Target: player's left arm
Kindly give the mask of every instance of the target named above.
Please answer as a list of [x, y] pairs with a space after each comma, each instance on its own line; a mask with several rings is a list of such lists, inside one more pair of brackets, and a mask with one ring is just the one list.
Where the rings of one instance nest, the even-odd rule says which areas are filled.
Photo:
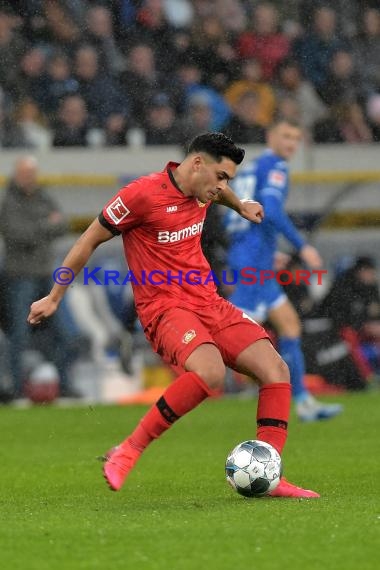
[[244, 200], [240, 200], [228, 185], [227, 187], [220, 191], [214, 201], [219, 204], [223, 205], [237, 212], [239, 215], [248, 220], [255, 223], [261, 223], [264, 217], [264, 208], [260, 203], [249, 199]]

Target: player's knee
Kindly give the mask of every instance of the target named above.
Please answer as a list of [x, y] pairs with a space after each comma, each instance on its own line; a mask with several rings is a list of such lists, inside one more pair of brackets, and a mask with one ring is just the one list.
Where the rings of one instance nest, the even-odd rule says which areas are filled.
[[225, 366], [222, 360], [216, 359], [213, 361], [211, 361], [199, 366], [195, 371], [209, 387], [213, 390], [217, 390], [222, 388], [224, 383], [225, 373]]
[[266, 373], [265, 378], [262, 379], [265, 384], [271, 384], [281, 382], [285, 382], [290, 383], [290, 375], [289, 368], [285, 361], [281, 358], [277, 358], [273, 363], [268, 369]]

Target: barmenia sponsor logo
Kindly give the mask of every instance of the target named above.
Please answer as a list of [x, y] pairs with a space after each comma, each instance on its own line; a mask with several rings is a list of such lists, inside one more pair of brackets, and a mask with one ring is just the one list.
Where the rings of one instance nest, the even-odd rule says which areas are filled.
[[180, 241], [196, 235], [201, 233], [204, 225], [204, 221], [192, 225], [181, 229], [177, 231], [159, 231], [157, 237], [158, 243], [172, 243]]

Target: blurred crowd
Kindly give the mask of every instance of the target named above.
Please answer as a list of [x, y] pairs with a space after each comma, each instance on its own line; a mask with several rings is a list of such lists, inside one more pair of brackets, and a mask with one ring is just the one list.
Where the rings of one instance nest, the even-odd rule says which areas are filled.
[[242, 143], [264, 143], [265, 129], [276, 113], [301, 121], [307, 141], [321, 143], [354, 143], [380, 141], [380, 6], [377, 0], [299, 0], [264, 2], [256, 0], [0, 0], [0, 148], [35, 148], [83, 146], [184, 144], [202, 130], [220, 130]]

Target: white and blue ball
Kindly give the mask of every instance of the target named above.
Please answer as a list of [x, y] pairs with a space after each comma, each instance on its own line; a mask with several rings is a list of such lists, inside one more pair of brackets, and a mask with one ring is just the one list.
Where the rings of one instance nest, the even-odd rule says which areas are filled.
[[281, 457], [275, 448], [268, 443], [258, 440], [249, 440], [241, 443], [234, 448], [227, 457], [225, 468], [226, 476], [228, 483], [240, 494], [246, 497], [257, 497], [265, 495], [274, 490], [277, 486], [280, 480], [282, 473], [282, 464]]

